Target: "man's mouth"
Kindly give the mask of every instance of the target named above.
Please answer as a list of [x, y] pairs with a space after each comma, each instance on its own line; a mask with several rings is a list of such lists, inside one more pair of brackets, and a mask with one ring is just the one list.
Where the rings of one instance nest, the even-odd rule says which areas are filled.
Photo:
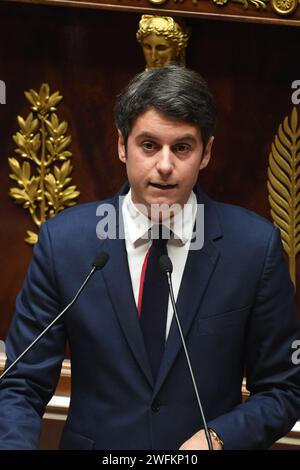
[[164, 190], [168, 190], [173, 189], [177, 187], [177, 184], [170, 184], [158, 183], [150, 182], [149, 185], [158, 189]]

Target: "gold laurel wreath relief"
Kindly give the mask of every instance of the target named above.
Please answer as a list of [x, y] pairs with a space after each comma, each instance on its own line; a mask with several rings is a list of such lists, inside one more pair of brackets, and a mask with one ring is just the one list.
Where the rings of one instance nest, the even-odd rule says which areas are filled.
[[279, 127], [278, 132], [272, 145], [272, 149], [269, 156], [268, 183], [269, 200], [271, 208], [271, 215], [275, 224], [280, 230], [284, 249], [288, 255], [289, 259], [290, 275], [295, 286], [296, 284], [296, 257], [300, 249], [300, 128], [298, 125], [298, 115], [297, 108], [294, 106], [290, 118], [286, 116], [283, 122]]
[[[15, 150], [17, 156], [8, 159], [11, 170], [10, 178], [17, 182], [17, 186], [11, 188], [9, 193], [16, 203], [21, 204], [28, 210], [36, 226], [40, 227], [45, 220], [55, 215], [66, 207], [76, 204], [76, 200], [80, 194], [75, 185], [70, 185], [72, 168], [70, 160], [72, 153], [67, 150], [72, 138], [66, 135], [68, 124], [64, 121], [60, 122], [56, 113], [56, 107], [63, 98], [58, 91], [52, 94], [48, 84], [42, 84], [39, 91], [31, 90], [24, 93], [31, 106], [32, 112], [25, 118], [18, 116], [17, 121], [21, 129], [12, 137], [17, 146]], [[25, 241], [32, 245], [38, 241], [38, 234], [29, 230]]]

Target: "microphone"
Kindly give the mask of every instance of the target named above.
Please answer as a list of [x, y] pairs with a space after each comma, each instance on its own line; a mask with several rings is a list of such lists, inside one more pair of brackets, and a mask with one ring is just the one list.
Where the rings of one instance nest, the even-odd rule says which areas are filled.
[[76, 301], [86, 285], [90, 279], [97, 270], [101, 270], [106, 264], [109, 258], [109, 256], [106, 252], [102, 251], [97, 254], [92, 264], [92, 268], [88, 275], [69, 304], [57, 315], [54, 319], [40, 334], [24, 351], [20, 354], [0, 376], [0, 382], [8, 373], [33, 347], [48, 331], [62, 316], [65, 312], [69, 310]]
[[185, 354], [188, 366], [194, 389], [197, 401], [201, 416], [203, 421], [205, 434], [209, 450], [213, 450], [213, 447], [210, 434], [207, 425], [202, 406], [191, 363], [187, 349], [186, 344], [182, 330], [177, 311], [174, 295], [172, 283], [171, 275], [173, 271], [173, 266], [170, 258], [166, 255], [162, 255], [159, 260], [160, 264], [160, 268], [162, 272], [166, 276], [168, 284], [170, 296], [178, 329]]

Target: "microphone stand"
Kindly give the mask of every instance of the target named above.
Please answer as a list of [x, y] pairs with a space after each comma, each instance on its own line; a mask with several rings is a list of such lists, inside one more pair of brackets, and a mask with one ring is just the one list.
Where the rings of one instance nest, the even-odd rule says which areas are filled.
[[205, 434], [209, 450], [214, 451], [213, 447], [211, 437], [208, 429], [201, 402], [193, 371], [190, 360], [185, 341], [181, 326], [177, 312], [173, 289], [171, 275], [171, 271], [165, 272], [167, 279], [167, 283], [168, 281], [170, 295], [175, 317], [182, 343], [188, 366], [192, 381], [197, 401], [201, 416], [203, 421]]

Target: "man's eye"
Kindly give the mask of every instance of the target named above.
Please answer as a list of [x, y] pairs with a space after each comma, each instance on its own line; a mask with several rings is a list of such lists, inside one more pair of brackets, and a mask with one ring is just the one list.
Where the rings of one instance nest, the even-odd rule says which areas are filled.
[[182, 153], [186, 153], [190, 151], [190, 146], [187, 144], [177, 144], [175, 147], [175, 152]]
[[142, 146], [144, 150], [149, 151], [150, 151], [154, 150], [155, 146], [156, 145], [152, 142], [143, 142]]

